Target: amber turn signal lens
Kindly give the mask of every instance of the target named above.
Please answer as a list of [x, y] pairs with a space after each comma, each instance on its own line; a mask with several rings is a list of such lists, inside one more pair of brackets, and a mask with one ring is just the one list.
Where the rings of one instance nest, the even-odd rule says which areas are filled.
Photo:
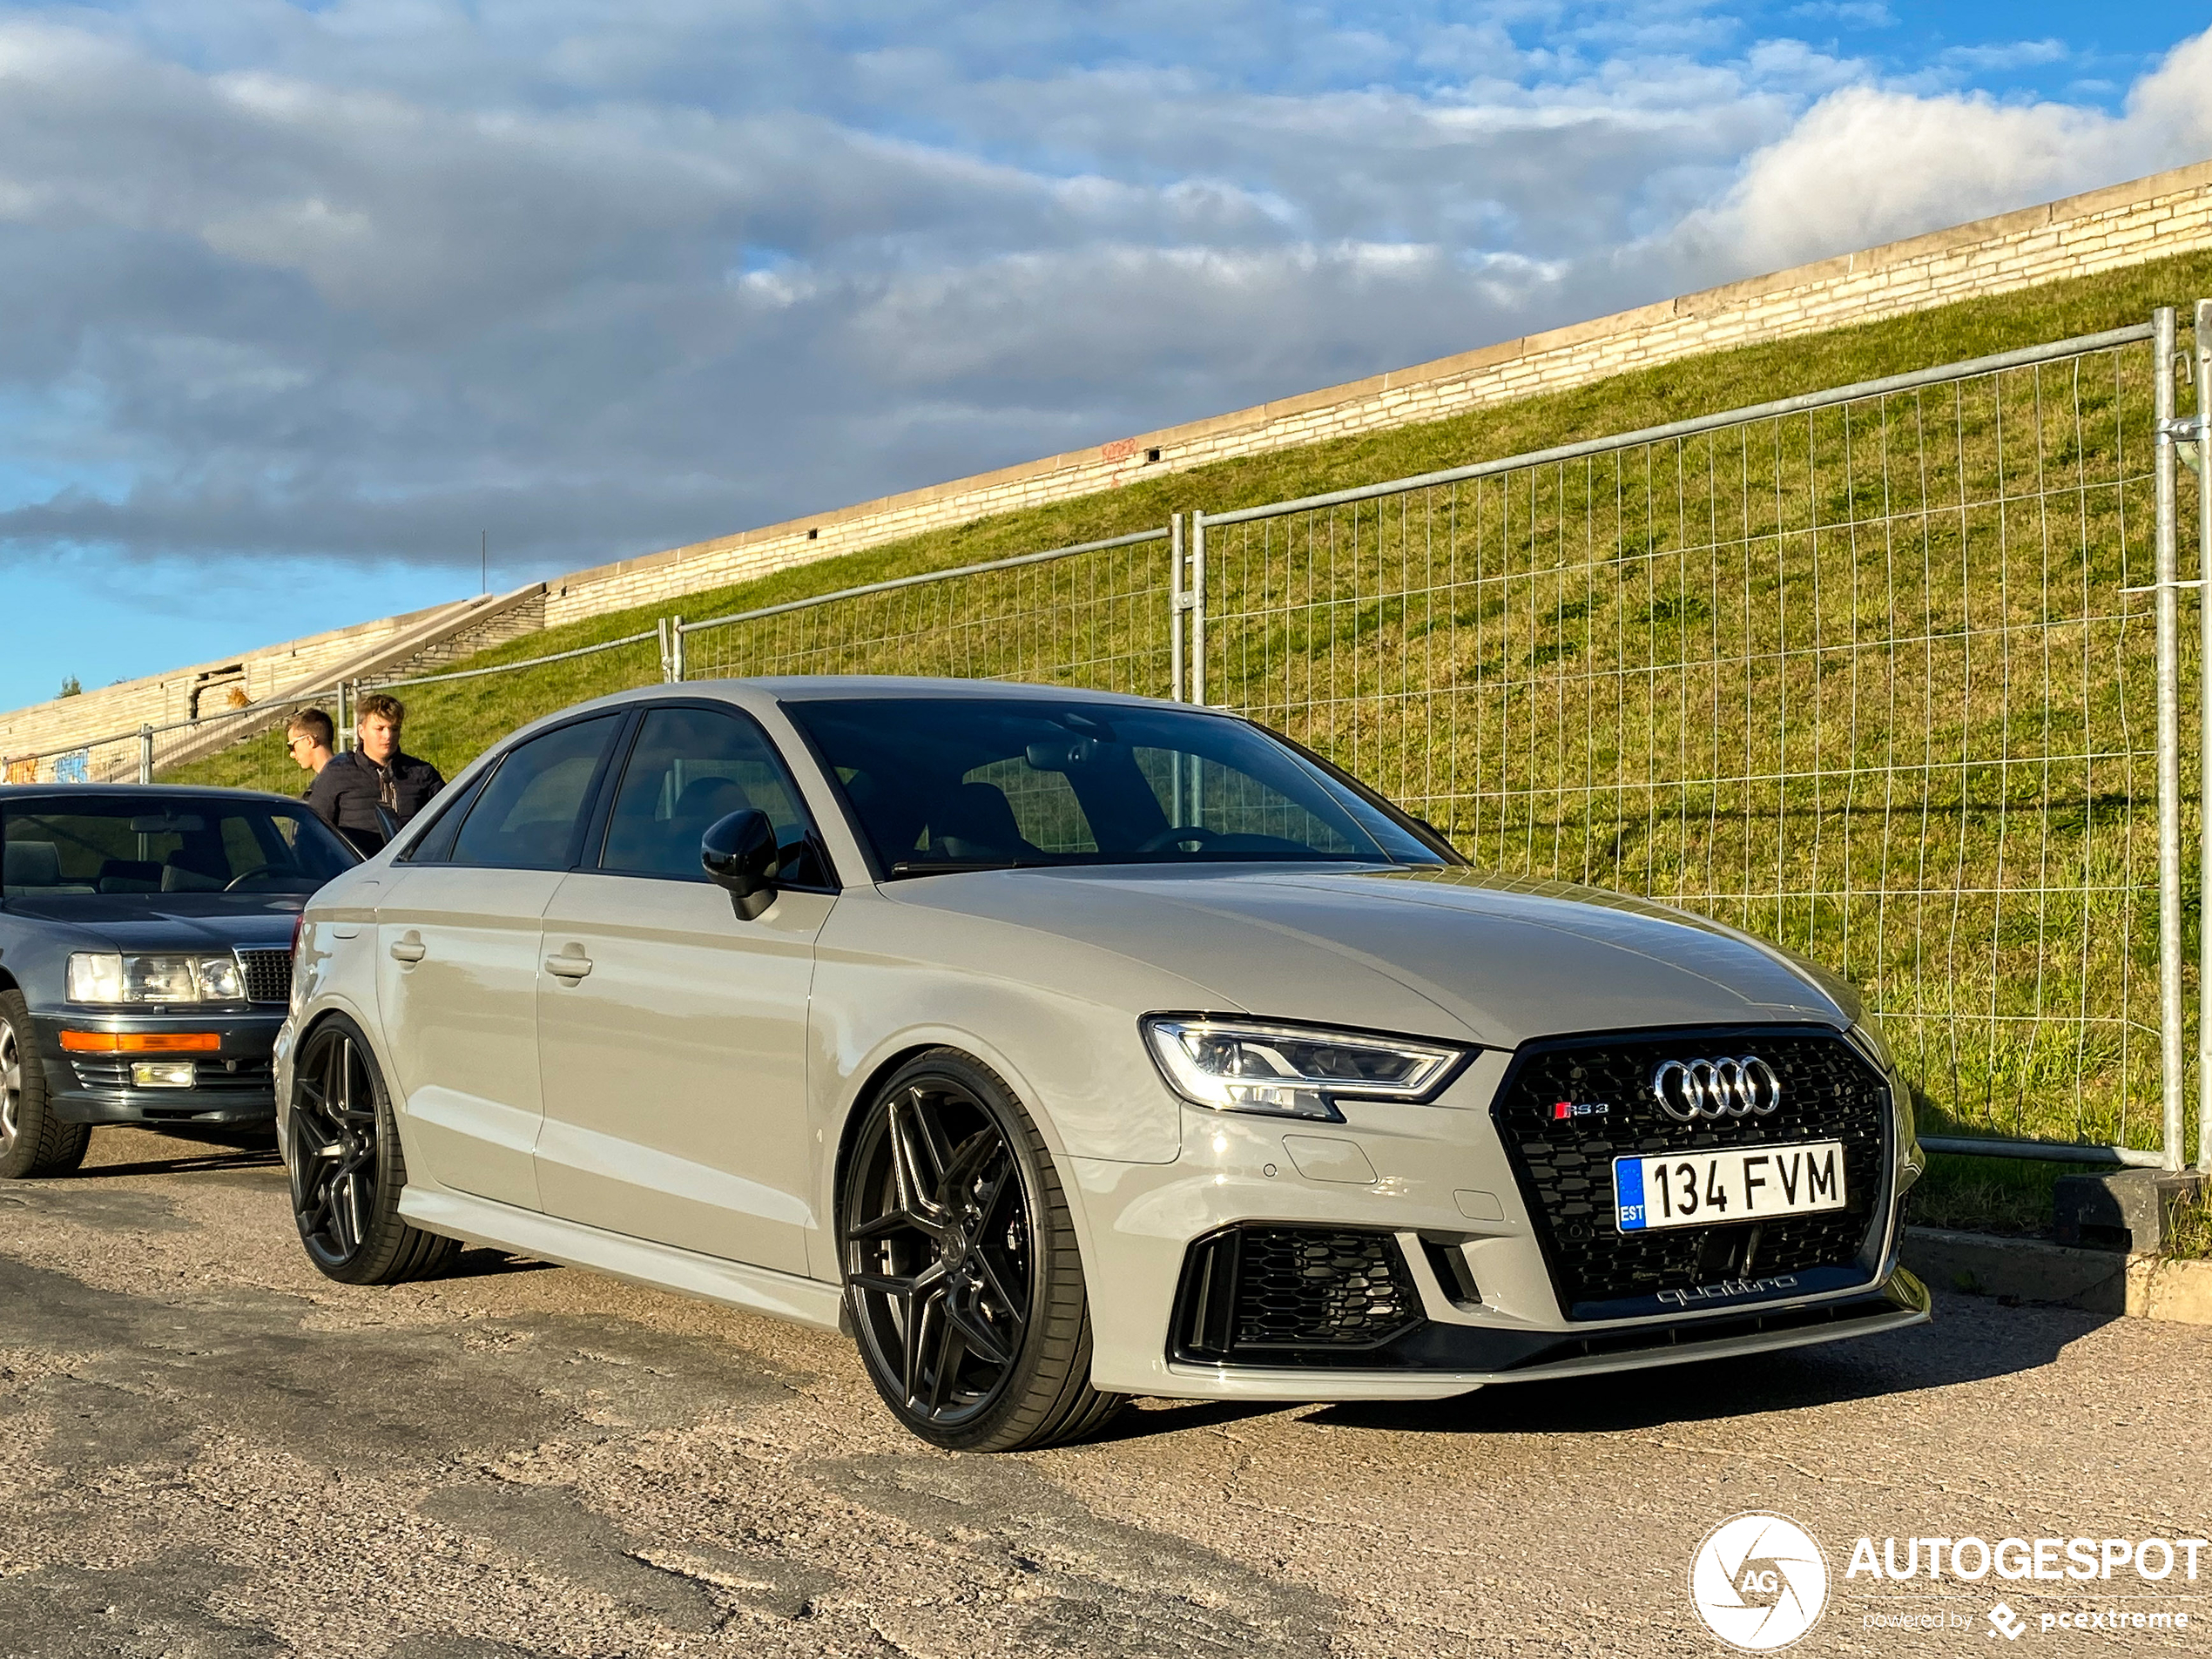
[[118, 1033], [64, 1030], [60, 1034], [61, 1048], [68, 1052], [138, 1053], [213, 1052], [219, 1049], [221, 1038], [219, 1033]]

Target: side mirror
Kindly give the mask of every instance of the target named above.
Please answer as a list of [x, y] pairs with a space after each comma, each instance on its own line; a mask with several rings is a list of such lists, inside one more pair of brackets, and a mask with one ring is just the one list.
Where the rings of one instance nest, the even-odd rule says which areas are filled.
[[374, 808], [378, 824], [378, 830], [387, 844], [399, 833], [401, 826], [395, 813], [380, 801]]
[[709, 826], [701, 838], [701, 864], [710, 879], [730, 894], [735, 915], [743, 921], [755, 920], [772, 904], [775, 894], [771, 872], [778, 861], [779, 847], [772, 823], [765, 813], [757, 809], [746, 809], [726, 815]]

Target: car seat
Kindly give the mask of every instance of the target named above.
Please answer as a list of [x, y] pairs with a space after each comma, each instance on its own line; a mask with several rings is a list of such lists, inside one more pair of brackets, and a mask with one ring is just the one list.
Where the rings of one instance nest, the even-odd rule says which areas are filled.
[[97, 881], [97, 890], [103, 894], [115, 894], [152, 893], [160, 889], [164, 867], [157, 861], [105, 859], [102, 863]]
[[159, 888], [163, 893], [219, 891], [225, 887], [228, 880], [227, 874], [212, 874], [183, 850], [170, 853], [163, 865]]
[[25, 841], [6, 842], [3, 854], [0, 854], [0, 884], [10, 888], [56, 887], [62, 885], [57, 846], [51, 841]]
[[977, 781], [961, 784], [948, 792], [931, 815], [929, 848], [931, 857], [948, 860], [1019, 859], [1042, 857], [1041, 850], [1022, 835], [1013, 808], [1002, 790], [992, 784]]

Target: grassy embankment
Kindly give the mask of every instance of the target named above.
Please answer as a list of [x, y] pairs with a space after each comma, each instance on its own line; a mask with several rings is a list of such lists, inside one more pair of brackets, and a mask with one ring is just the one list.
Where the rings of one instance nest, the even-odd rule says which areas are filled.
[[[1686, 904], [1784, 941], [1866, 983], [1922, 1088], [1925, 1125], [2144, 1143], [2154, 1096], [2146, 601], [2115, 593], [2148, 577], [2144, 452], [2147, 352], [2080, 387], [2048, 371], [1762, 429], [1757, 446], [1705, 441], [1222, 535], [1214, 544], [1209, 696], [1286, 726], [1446, 826], [1480, 861], [1521, 874], [1577, 878]], [[721, 615], [901, 575], [1116, 535], [1197, 505], [1216, 511], [1504, 455], [2141, 320], [2212, 288], [2212, 258], [2194, 256], [1791, 341], [1705, 356], [1441, 421], [1165, 475], [1084, 500], [987, 519], [683, 600], [686, 616]], [[694, 637], [693, 672], [848, 669], [1007, 674], [1163, 691], [1165, 623], [1155, 565], [1115, 555]], [[651, 644], [526, 672], [412, 690], [409, 745], [450, 772], [516, 724], [583, 698], [657, 677]], [[664, 605], [593, 618], [486, 653], [465, 667], [512, 661], [649, 629]], [[221, 782], [285, 782], [273, 738], [178, 773]]]

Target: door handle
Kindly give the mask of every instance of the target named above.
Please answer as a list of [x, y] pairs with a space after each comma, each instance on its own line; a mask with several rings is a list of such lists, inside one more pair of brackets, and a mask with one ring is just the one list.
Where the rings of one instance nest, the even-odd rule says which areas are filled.
[[425, 946], [418, 940], [403, 940], [394, 942], [389, 948], [389, 954], [395, 961], [410, 964], [421, 961], [427, 954]]
[[548, 955], [543, 962], [548, 971], [561, 978], [577, 981], [590, 972], [592, 965], [589, 958], [580, 954]]

